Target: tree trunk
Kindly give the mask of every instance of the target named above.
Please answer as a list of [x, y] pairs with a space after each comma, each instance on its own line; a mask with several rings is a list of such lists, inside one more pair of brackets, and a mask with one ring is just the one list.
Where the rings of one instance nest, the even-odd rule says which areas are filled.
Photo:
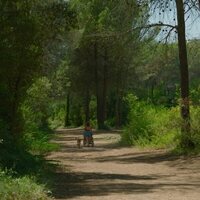
[[152, 81], [151, 86], [151, 101], [154, 105], [154, 83]]
[[106, 98], [107, 100], [108, 81], [108, 59], [107, 50], [105, 46], [104, 62], [103, 71], [103, 95], [102, 93], [103, 97], [103, 109], [104, 115], [103, 113], [104, 118], [104, 122], [106, 120], [107, 116], [107, 108], [106, 110], [107, 105], [106, 102], [107, 104]]
[[104, 129], [105, 127], [105, 123], [104, 125], [105, 118], [104, 113], [105, 115], [104, 109], [104, 105], [103, 101], [104, 101], [102, 94], [102, 91], [98, 91], [97, 100], [97, 115], [98, 129]]
[[85, 113], [85, 120], [87, 123], [90, 119], [90, 105], [89, 107], [90, 101], [90, 96], [88, 88], [85, 95], [84, 107]]
[[105, 127], [104, 120], [105, 122], [105, 110], [106, 92], [106, 81], [104, 79], [106, 71], [105, 70], [105, 65], [104, 68], [103, 76], [104, 74], [103, 80], [101, 79], [99, 75], [100, 71], [98, 64], [98, 46], [96, 41], [94, 44], [94, 60], [95, 62], [94, 66], [95, 74], [96, 90], [97, 108], [97, 121], [98, 129], [104, 129]]
[[[116, 101], [116, 115], [115, 124], [116, 128], [120, 128], [121, 126], [121, 97], [119, 93], [119, 91], [117, 92]], [[117, 90], [119, 90], [118, 88]]]
[[122, 85], [121, 68], [118, 72], [117, 77], [116, 93], [116, 98], [115, 113], [115, 124], [116, 128], [119, 128], [121, 125], [121, 106], [122, 94], [120, 93], [123, 93], [119, 90], [123, 90], [120, 88], [122, 88], [121, 83]]
[[10, 114], [10, 122], [7, 123], [10, 123], [10, 131], [15, 142], [19, 141], [22, 135], [23, 130], [22, 125], [22, 118], [20, 110], [19, 112], [20, 102], [20, 85], [21, 77], [19, 76], [13, 84], [14, 84], [13, 88], [11, 90], [13, 94], [13, 96], [11, 102], [10, 109], [11, 107]]
[[182, 139], [181, 144], [183, 148], [185, 148], [193, 146], [191, 141], [190, 128], [190, 118], [189, 99], [189, 76], [188, 67], [187, 52], [186, 41], [185, 30], [185, 26], [184, 7], [183, 0], [176, 0], [177, 13], [178, 27], [178, 37], [179, 57], [180, 66], [181, 86], [181, 114], [183, 121], [181, 129], [182, 133]]
[[65, 121], [65, 127], [69, 126], [70, 124], [69, 116], [70, 110], [70, 95], [69, 91], [67, 95], [66, 108]]

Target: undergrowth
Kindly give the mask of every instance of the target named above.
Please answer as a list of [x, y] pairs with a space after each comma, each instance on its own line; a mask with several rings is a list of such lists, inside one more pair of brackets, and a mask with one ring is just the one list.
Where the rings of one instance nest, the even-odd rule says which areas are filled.
[[50, 191], [46, 190], [45, 186], [37, 183], [35, 179], [31, 177], [26, 176], [22, 177], [13, 177], [13, 172], [5, 172], [1, 170], [0, 171], [0, 199], [3, 200], [47, 200], [52, 199], [48, 196], [50, 196]]
[[128, 95], [126, 99], [129, 105], [130, 112], [129, 113], [129, 122], [125, 128], [121, 136], [121, 144], [124, 145], [146, 147], [175, 149], [175, 151], [181, 154], [191, 152], [199, 153], [200, 151], [200, 108], [198, 107], [191, 106], [191, 139], [193, 142], [195, 147], [192, 149], [184, 149], [180, 146], [181, 136], [182, 138], [180, 129], [181, 125], [180, 110], [179, 106], [169, 108], [158, 106], [153, 105], [146, 102], [140, 101], [133, 95]]

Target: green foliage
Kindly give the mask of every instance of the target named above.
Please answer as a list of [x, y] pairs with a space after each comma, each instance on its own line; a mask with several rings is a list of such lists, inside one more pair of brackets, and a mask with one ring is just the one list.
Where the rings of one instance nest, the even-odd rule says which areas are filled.
[[167, 109], [167, 108], [156, 106], [151, 105], [153, 104], [148, 104], [145, 102], [140, 101], [133, 95], [130, 94], [126, 97], [130, 107], [129, 121], [122, 135], [122, 139], [121, 140], [122, 144], [131, 145], [147, 146], [151, 146], [159, 148], [166, 148], [175, 147], [178, 143], [180, 122], [178, 108]]
[[181, 137], [189, 137], [191, 141], [194, 146], [190, 147], [192, 148], [187, 148], [187, 149], [182, 147], [181, 145], [177, 145], [177, 146], [174, 150], [175, 153], [182, 154], [199, 154], [200, 152], [200, 107], [198, 106], [192, 106], [190, 107], [191, 119], [191, 129], [190, 133], [187, 133], [190, 135], [181, 135], [179, 136], [179, 140], [181, 140]]
[[24, 103], [22, 108], [23, 116], [26, 122], [26, 123], [35, 122], [38, 128], [40, 128], [44, 129], [48, 127], [48, 121], [47, 121], [50, 115], [51, 111], [50, 106], [51, 100], [50, 96], [51, 88], [51, 84], [47, 77], [43, 77], [38, 79], [33, 84], [28, 90], [27, 93], [27, 97]]
[[[38, 72], [41, 68], [40, 62], [42, 50], [42, 45], [38, 37], [40, 37], [41, 25], [37, 23], [36, 15], [32, 12], [27, 12], [34, 7], [32, 4], [27, 4], [21, 1], [17, 1], [13, 2], [7, 1], [7, 3], [2, 4], [0, 7], [0, 11], [2, 14], [0, 21], [2, 28], [0, 35], [0, 52], [1, 56], [0, 65], [0, 86], [1, 84], [0, 93], [1, 98], [0, 105], [0, 120], [7, 126], [9, 131], [6, 133], [10, 135], [4, 140], [10, 139], [14, 135], [18, 135], [15, 138], [16, 142], [20, 138], [22, 130], [23, 123], [21, 114], [19, 109], [20, 103], [24, 100], [25, 94], [26, 89], [30, 86], [33, 77], [37, 75]], [[13, 17], [13, 13], [15, 13], [15, 17]]]
[[138, 98], [131, 94], [126, 97], [126, 101], [128, 102], [130, 110], [128, 120], [129, 122], [121, 136], [121, 143], [125, 145], [134, 145], [146, 147], [163, 148], [167, 148], [174, 149], [174, 152], [181, 154], [200, 153], [200, 110], [199, 106], [191, 106], [191, 131], [188, 136], [186, 135], [183, 137], [189, 137], [194, 145], [194, 148], [190, 149], [186, 149], [180, 146], [183, 135], [181, 133], [181, 125], [182, 121], [180, 115], [180, 110], [179, 106], [170, 108], [167, 108], [150, 104], [143, 101], [139, 101]]
[[150, 140], [150, 136], [151, 132], [150, 133], [148, 127], [150, 123], [147, 119], [146, 116], [145, 108], [146, 108], [143, 102], [138, 102], [137, 97], [133, 96], [134, 95], [129, 94], [126, 99], [130, 107], [130, 111], [128, 119], [130, 120], [130, 122], [126, 131], [122, 136], [122, 141], [123, 143], [127, 143], [129, 145], [133, 145], [137, 141], [141, 141], [140, 138], [144, 139], [145, 140]]
[[[5, 152], [5, 156], [0, 155], [0, 159], [5, 167], [6, 162], [9, 167], [13, 167], [17, 161], [25, 159], [26, 151], [36, 147], [44, 149], [46, 141], [48, 128], [49, 106], [49, 93], [51, 86], [47, 79], [41, 78], [35, 83], [35, 79], [44, 74], [48, 74], [55, 66], [61, 58], [61, 52], [57, 58], [51, 56], [59, 48], [61, 50], [65, 49], [63, 43], [60, 38], [66, 38], [66, 34], [69, 30], [75, 21], [75, 13], [69, 9], [69, 4], [65, 1], [43, 1], [39, 0], [31, 1], [23, 1], [19, 0], [13, 1], [9, 1], [5, 0], [0, 2], [0, 11], [1, 15], [0, 22], [1, 26], [0, 39], [0, 55], [1, 53], [0, 65], [0, 136], [4, 141], [0, 150]], [[26, 145], [31, 142], [30, 138], [33, 138], [32, 143], [35, 139], [37, 144], [31, 144], [31, 148]], [[41, 136], [37, 141], [36, 137], [42, 129]], [[24, 144], [24, 138], [28, 138], [29, 142]], [[47, 150], [53, 148], [46, 145]]]
[[55, 102], [51, 104], [51, 115], [48, 121], [49, 121], [50, 127], [53, 129], [64, 127], [65, 118], [66, 112], [66, 106], [63, 102], [57, 101], [59, 102]]
[[35, 155], [41, 155], [45, 154], [54, 150], [57, 150], [59, 147], [59, 145], [50, 142], [54, 137], [54, 135], [50, 131], [41, 130], [36, 127], [31, 127], [31, 123], [29, 129], [26, 129], [26, 131], [23, 138], [23, 143], [24, 141], [27, 150], [31, 152]]
[[35, 200], [47, 200], [51, 198], [49, 196], [48, 198], [49, 191], [47, 191], [43, 185], [38, 185], [34, 179], [28, 177], [14, 178], [10, 175], [7, 174], [1, 170], [0, 171], [0, 199], [5, 200], [28, 200], [26, 199]]
[[198, 87], [192, 88], [191, 93], [190, 91], [191, 97], [192, 105], [200, 105], [200, 85], [196, 86]]
[[[79, 38], [77, 41], [77, 34], [73, 34], [72, 42], [74, 38], [76, 43], [71, 45], [69, 57], [70, 63], [70, 70], [71, 89], [75, 92], [79, 99], [83, 99], [82, 102], [86, 99], [91, 98], [94, 94], [97, 103], [96, 110], [96, 115], [98, 128], [105, 128], [105, 121], [112, 119], [114, 121], [116, 115], [117, 109], [112, 113], [112, 117], [109, 113], [105, 113], [107, 109], [108, 97], [111, 92], [115, 93], [115, 97], [121, 96], [116, 102], [120, 105], [122, 98], [129, 83], [129, 77], [132, 77], [134, 72], [132, 64], [135, 56], [140, 45], [140, 30], [136, 29], [132, 31], [133, 27], [145, 23], [144, 17], [147, 7], [139, 8], [136, 0], [132, 0], [128, 2], [122, 1], [111, 1], [107, 0], [105, 1], [97, 0], [93, 1], [85, 0], [72, 0], [70, 2], [74, 9], [77, 10], [78, 25], [79, 30], [75, 32], [79, 34]], [[88, 118], [88, 113], [86, 113], [88, 106], [83, 103], [79, 106], [83, 107], [85, 118]], [[144, 14], [141, 18], [139, 14], [140, 12]], [[105, 119], [108, 115], [110, 119]], [[121, 119], [117, 121], [122, 121]]]
[[154, 104], [168, 106], [168, 107], [172, 106], [176, 106], [176, 98], [175, 94], [179, 80], [178, 55], [178, 51], [175, 44], [171, 44], [165, 45], [156, 43], [154, 42], [150, 42], [144, 43], [140, 50], [141, 51], [135, 61], [136, 69], [136, 75], [139, 80], [135, 83], [134, 88], [135, 92], [137, 96], [145, 100], [149, 100]]
[[151, 127], [150, 127], [153, 133], [152, 138], [152, 142], [149, 144], [156, 147], [169, 148], [173, 148], [179, 144], [180, 132], [181, 121], [179, 111], [179, 107], [170, 108], [158, 107], [153, 106], [153, 107], [155, 114], [152, 118]]
[[[20, 174], [32, 174], [37, 175], [43, 171], [46, 166], [46, 162], [41, 154], [57, 149], [57, 145], [48, 143], [52, 136], [51, 132], [48, 126], [48, 118], [50, 114], [50, 98], [51, 84], [49, 80], [44, 77], [36, 79], [43, 74], [48, 74], [50, 66], [55, 68], [55, 60], [57, 63], [61, 56], [56, 58], [52, 56], [54, 59], [48, 59], [51, 53], [57, 49], [57, 46], [61, 46], [57, 39], [58, 35], [65, 34], [68, 29], [71, 22], [70, 18], [73, 14], [68, 11], [67, 3], [63, 1], [64, 5], [58, 6], [60, 1], [46, 1], [46, 2], [38, 0], [34, 1], [20, 1], [22, 0], [10, 1], [0, 1], [0, 11], [1, 15], [0, 22], [1, 26], [0, 39], [0, 52], [1, 56], [0, 63], [0, 150], [0, 165], [5, 169], [12, 169]], [[27, 177], [13, 179], [13, 178], [0, 172], [0, 199], [7, 200], [19, 200], [36, 199], [44, 200], [48, 199], [44, 187], [38, 185], [31, 179]], [[48, 30], [51, 26], [51, 31]], [[64, 19], [62, 15], [64, 12]]]
[[[127, 107], [129, 106], [128, 126], [122, 136], [122, 142], [129, 145], [168, 147], [175, 146], [181, 138], [179, 129], [181, 125], [178, 108], [173, 106], [177, 106], [179, 86], [178, 51], [176, 43], [167, 45], [159, 44], [153, 39], [158, 30], [150, 31], [146, 34], [138, 28], [147, 24], [149, 6], [136, 0], [124, 1], [112, 0], [73, 0], [69, 1], [61, 0], [54, 0], [44, 1], [40, 0], [28, 1], [17, 0], [13, 1], [4, 0], [0, 2], [1, 23], [0, 42], [0, 138], [4, 140], [0, 144], [0, 162], [4, 167], [13, 168], [19, 171], [23, 167], [22, 163], [26, 163], [25, 171], [34, 166], [39, 169], [40, 157], [31, 155], [40, 155], [56, 149], [56, 145], [48, 143], [54, 137], [49, 127], [54, 128], [66, 126], [68, 120], [71, 126], [81, 126], [89, 117], [93, 127], [98, 127], [98, 121], [102, 120], [101, 127], [118, 126], [127, 123]], [[199, 83], [199, 57], [200, 53], [199, 48], [200, 44], [199, 40], [188, 41], [188, 51], [191, 85], [191, 99], [193, 107], [191, 107], [192, 139], [197, 150], [199, 146], [199, 108], [194, 106], [199, 105], [200, 94]], [[128, 92], [134, 92], [142, 101], [131, 95], [123, 99]], [[71, 27], [77, 28], [68, 34]], [[70, 5], [76, 12], [71, 10]]]
[[31, 86], [27, 92], [27, 97], [22, 107], [22, 111], [25, 122], [24, 128], [23, 141], [26, 145], [27, 149], [35, 154], [42, 154], [54, 150], [58, 148], [56, 144], [52, 144], [49, 142], [53, 135], [51, 134], [52, 132], [49, 127], [48, 118], [50, 117], [51, 113], [51, 100], [50, 96], [51, 88], [51, 84], [49, 80], [45, 77], [36, 80], [36, 82]]
[[200, 152], [200, 107], [198, 106], [192, 106], [191, 109], [191, 125], [192, 129], [191, 132], [192, 130], [191, 136], [192, 134], [192, 141], [194, 142], [196, 150], [195, 148], [195, 151]]
[[21, 105], [20, 111], [23, 116], [24, 125], [23, 126], [23, 131], [19, 141], [19, 138], [17, 142], [12, 140], [14, 140], [9, 133], [9, 129], [8, 129], [3, 121], [0, 121], [0, 127], [4, 134], [1, 133], [3, 141], [0, 145], [1, 154], [0, 157], [0, 162], [3, 167], [11, 168], [16, 171], [22, 173], [28, 173], [37, 172], [42, 167], [44, 160], [40, 155], [47, 153], [58, 148], [57, 144], [52, 144], [49, 142], [53, 137], [52, 131], [49, 128], [48, 122], [48, 118], [50, 115], [50, 97], [51, 85], [48, 79], [44, 77], [36, 80], [34, 84], [31, 86], [27, 92], [27, 97], [25, 101]]
[[20, 174], [35, 174], [40, 170], [41, 170], [44, 164], [45, 163], [43, 158], [40, 156], [34, 156], [30, 153], [26, 151], [24, 146], [23, 145], [23, 144], [17, 146], [15, 145], [9, 147], [11, 148], [6, 148], [8, 144], [4, 142], [1, 145], [1, 150], [0, 161], [2, 168], [5, 168], [12, 169]]

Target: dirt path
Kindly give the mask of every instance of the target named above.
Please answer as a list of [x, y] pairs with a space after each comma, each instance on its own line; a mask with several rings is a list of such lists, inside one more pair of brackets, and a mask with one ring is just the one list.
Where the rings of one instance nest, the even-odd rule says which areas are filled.
[[55, 160], [64, 166], [63, 172], [57, 172], [56, 176], [55, 187], [53, 194], [57, 200], [71, 199], [72, 200], [158, 200], [200, 200], [200, 157], [191, 158], [187, 158], [171, 156], [165, 152], [160, 150], [156, 151], [139, 150], [134, 148], [122, 148], [117, 145], [119, 137], [119, 133], [95, 133], [95, 147], [86, 147], [79, 149], [76, 146], [76, 142], [74, 138], [82, 134], [79, 130], [60, 130], [56, 141], [62, 146], [61, 150], [50, 155], [49, 159]]

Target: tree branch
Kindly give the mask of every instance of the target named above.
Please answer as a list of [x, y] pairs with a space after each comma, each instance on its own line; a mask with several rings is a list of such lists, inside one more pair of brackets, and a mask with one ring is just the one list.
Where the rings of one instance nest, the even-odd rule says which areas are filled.
[[152, 23], [154, 24], [149, 24], [145, 26], [139, 27], [134, 28], [134, 29], [138, 29], [138, 28], [142, 29], [147, 28], [160, 27], [164, 27], [162, 26], [167, 27], [169, 27], [175, 29], [179, 28], [176, 26], [178, 25], [174, 25], [162, 23]]

